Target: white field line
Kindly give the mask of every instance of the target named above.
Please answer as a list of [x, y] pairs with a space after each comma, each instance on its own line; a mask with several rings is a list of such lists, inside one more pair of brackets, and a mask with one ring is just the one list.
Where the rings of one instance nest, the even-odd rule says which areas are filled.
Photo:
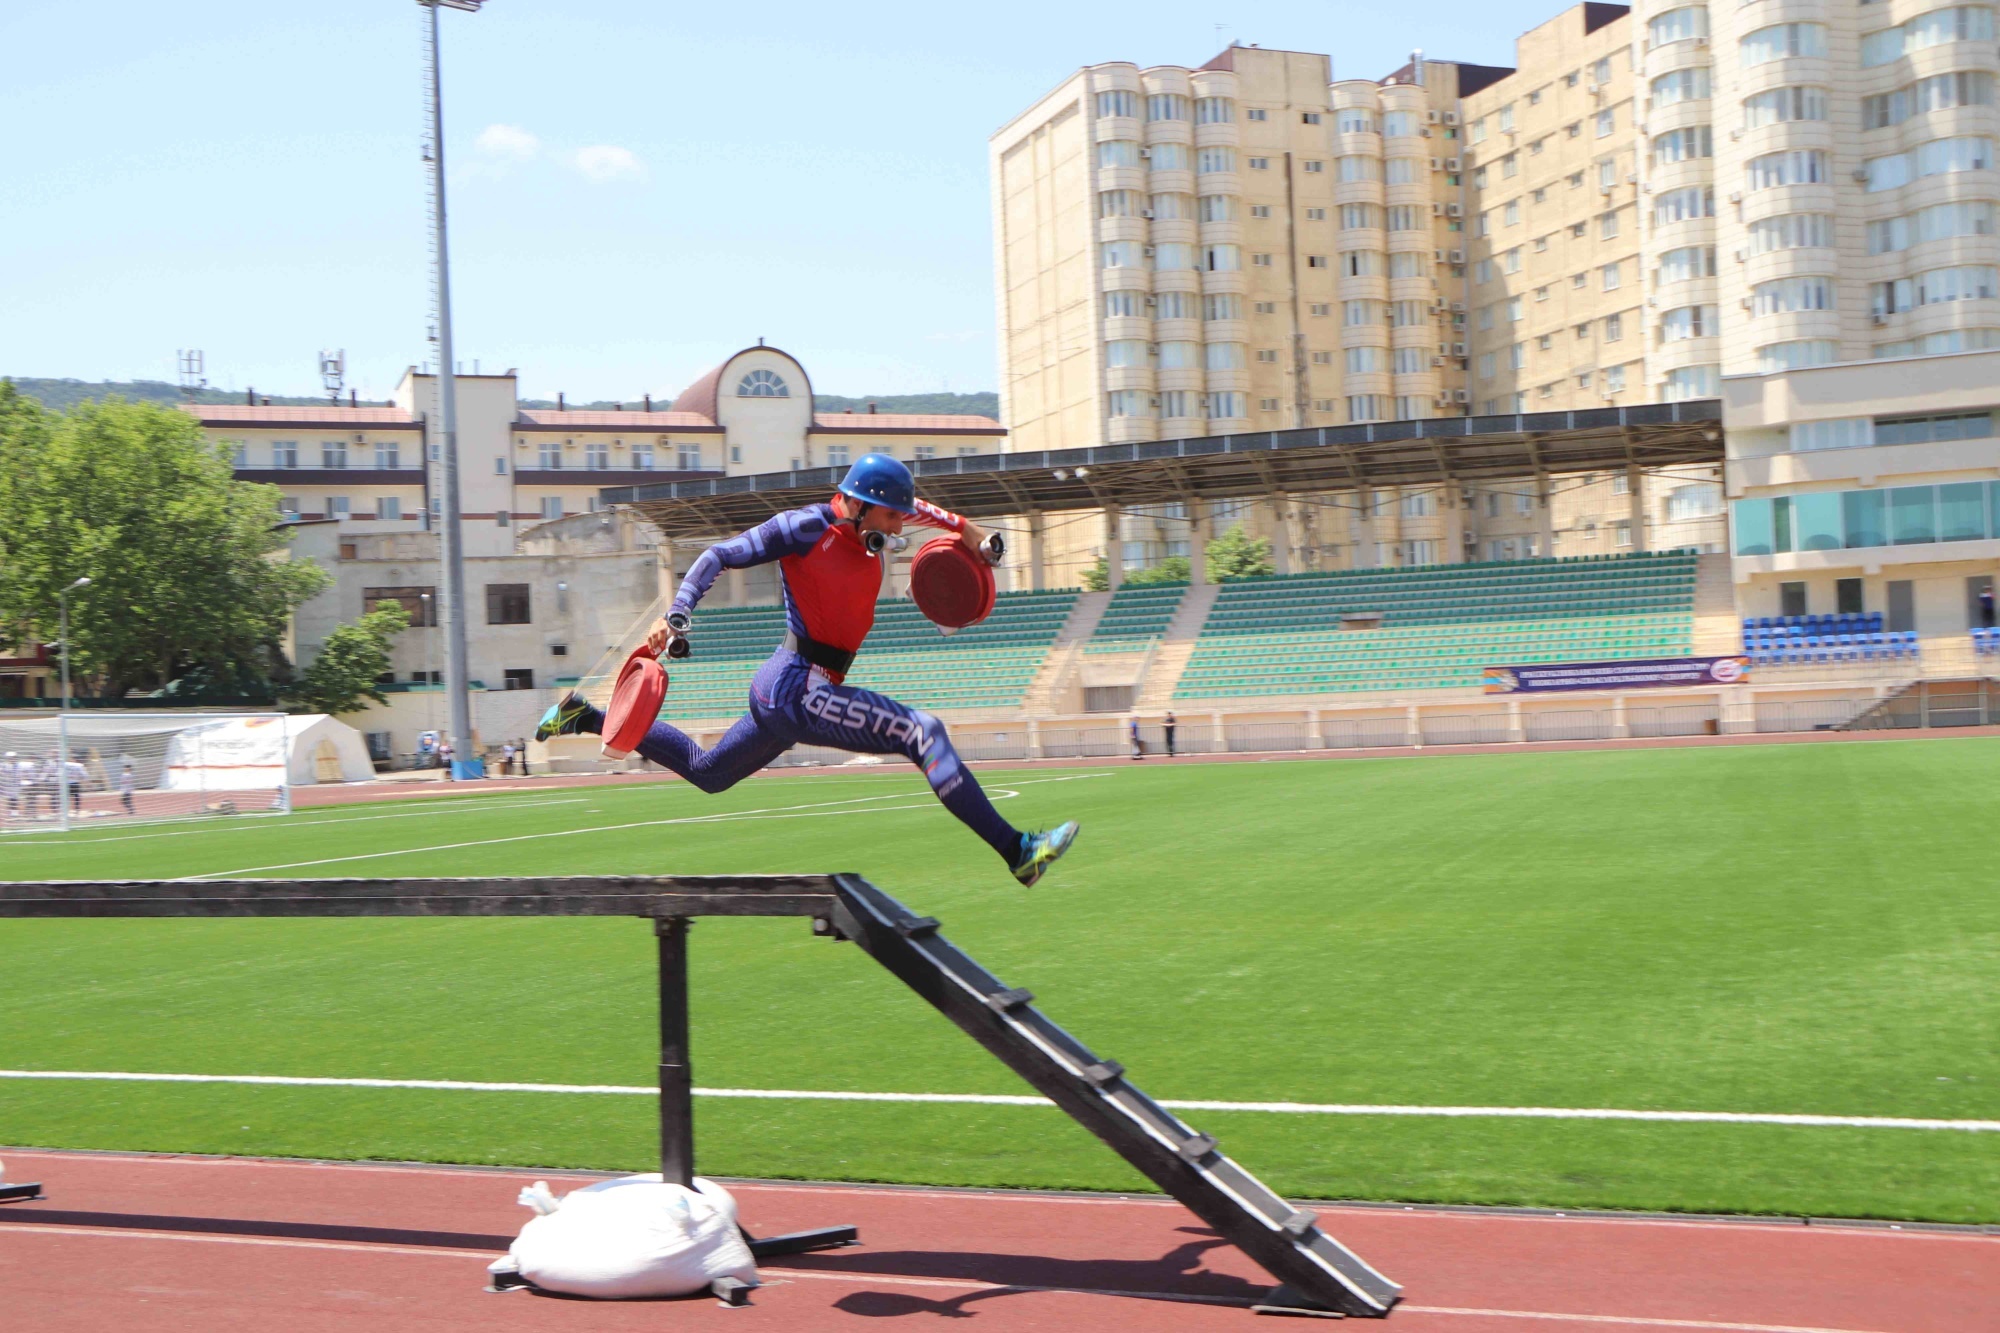
[[[181, 883], [373, 859], [489, 846], [551, 838], [674, 825], [723, 822], [759, 817], [764, 818], [800, 817], [799, 813], [917, 796], [919, 792], [907, 791], [880, 795], [738, 811], [732, 811], [550, 831], [413, 848], [391, 849], [336, 857], [204, 873], [181, 877]], [[1092, 774], [1028, 780], [989, 789], [994, 800], [1011, 798], [1020, 794], [1011, 788], [1107, 775]], [[943, 808], [928, 799], [912, 806], [888, 807], [884, 809]], [[826, 811], [832, 813], [873, 813], [878, 811]]]
[[[568, 797], [554, 799], [510, 802], [476, 806], [466, 801], [456, 801], [440, 808], [385, 814], [314, 818], [301, 812], [297, 815], [265, 814], [251, 817], [260, 820], [281, 819], [289, 822], [273, 826], [286, 831], [377, 820], [415, 818], [457, 813], [523, 809], [547, 806], [586, 803], [587, 797]], [[227, 823], [179, 830], [100, 837], [83, 836], [9, 840], [4, 846], [48, 846], [71, 847], [156, 838], [190, 836], [266, 827], [260, 823]], [[80, 835], [98, 831], [92, 828], [73, 831]]]
[[[1585, 1120], [2000, 1132], [2000, 1121], [1804, 1114], [1642, 1110], [1593, 1108], [1435, 1106], [1160, 1099], [1159, 1104], [1173, 1110], [1300, 1115]], [[658, 1096], [658, 1087], [632, 1085], [202, 1074], [143, 1072], [0, 1070], [0, 1080], [93, 1081], [357, 1088], [576, 1095]], [[694, 1095], [722, 1099], [1047, 1107], [1053, 1103], [1034, 1095], [695, 1088]]]

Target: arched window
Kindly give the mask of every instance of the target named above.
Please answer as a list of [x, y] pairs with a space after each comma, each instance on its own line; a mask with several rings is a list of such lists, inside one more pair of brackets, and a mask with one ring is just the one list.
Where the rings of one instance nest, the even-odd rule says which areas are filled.
[[756, 369], [745, 375], [739, 383], [736, 394], [740, 397], [789, 397], [789, 390], [785, 381], [769, 369]]

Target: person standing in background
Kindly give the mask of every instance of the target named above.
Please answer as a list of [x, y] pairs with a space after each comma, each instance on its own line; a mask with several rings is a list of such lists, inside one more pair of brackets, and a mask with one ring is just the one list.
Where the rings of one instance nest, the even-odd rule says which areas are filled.
[[1176, 722], [1174, 714], [1170, 710], [1165, 713], [1163, 721], [1164, 737], [1166, 754], [1170, 758], [1175, 757], [1175, 744]]
[[526, 738], [522, 738], [517, 741], [517, 750], [520, 775], [525, 777], [530, 775], [528, 756], [528, 743]]
[[1989, 629], [1995, 627], [1996, 621], [1995, 595], [1991, 585], [1981, 589], [1977, 597], [1980, 626]]
[[1139, 720], [1135, 714], [1128, 719], [1128, 736], [1132, 752], [1130, 758], [1135, 761], [1142, 760], [1144, 756], [1143, 743], [1141, 737]]
[[502, 776], [510, 776], [512, 773], [516, 749], [513, 741], [510, 739], [504, 742], [502, 749]]
[[129, 816], [135, 815], [134, 796], [136, 782], [133, 763], [130, 756], [120, 755], [116, 783], [124, 813]]

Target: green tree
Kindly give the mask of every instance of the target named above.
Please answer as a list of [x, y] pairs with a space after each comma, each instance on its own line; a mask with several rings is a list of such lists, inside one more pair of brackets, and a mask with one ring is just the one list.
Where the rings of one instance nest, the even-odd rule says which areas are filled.
[[1101, 554], [1093, 564], [1082, 573], [1080, 580], [1083, 590], [1091, 592], [1105, 591], [1109, 588], [1107, 560]]
[[297, 702], [303, 712], [337, 714], [354, 711], [364, 698], [385, 704], [387, 697], [378, 687], [379, 678], [390, 670], [390, 645], [395, 636], [410, 625], [408, 614], [400, 604], [384, 600], [358, 621], [337, 627], [327, 637], [312, 664], [306, 668], [287, 697]]
[[156, 690], [191, 672], [229, 679], [267, 675], [282, 658], [279, 648], [292, 611], [329, 582], [313, 564], [291, 561], [275, 488], [236, 481], [229, 460], [204, 438], [194, 418], [170, 407], [112, 399], [52, 416], [8, 387], [0, 385], [0, 636], [24, 643], [54, 637], [59, 590], [84, 575], [93, 583], [71, 598], [71, 668], [83, 691], [117, 698], [134, 689]]
[[1263, 538], [1250, 538], [1239, 525], [1210, 541], [1205, 548], [1207, 572], [1212, 581], [1223, 582], [1270, 575], [1276, 573], [1270, 542]]
[[1140, 586], [1185, 583], [1191, 580], [1191, 560], [1186, 556], [1167, 556], [1157, 565], [1126, 573], [1124, 580], [1125, 585]]

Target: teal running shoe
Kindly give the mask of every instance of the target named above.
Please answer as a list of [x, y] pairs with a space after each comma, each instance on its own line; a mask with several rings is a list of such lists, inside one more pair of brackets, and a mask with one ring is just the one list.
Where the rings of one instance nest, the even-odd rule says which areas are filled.
[[1012, 868], [1015, 878], [1024, 887], [1033, 887], [1053, 863], [1062, 857], [1073, 842], [1079, 830], [1077, 821], [1066, 821], [1052, 830], [1025, 835], [1021, 856]]
[[567, 693], [543, 715], [534, 733], [536, 740], [545, 741], [556, 735], [577, 734], [582, 730], [580, 723], [592, 708], [581, 694], [572, 691]]

